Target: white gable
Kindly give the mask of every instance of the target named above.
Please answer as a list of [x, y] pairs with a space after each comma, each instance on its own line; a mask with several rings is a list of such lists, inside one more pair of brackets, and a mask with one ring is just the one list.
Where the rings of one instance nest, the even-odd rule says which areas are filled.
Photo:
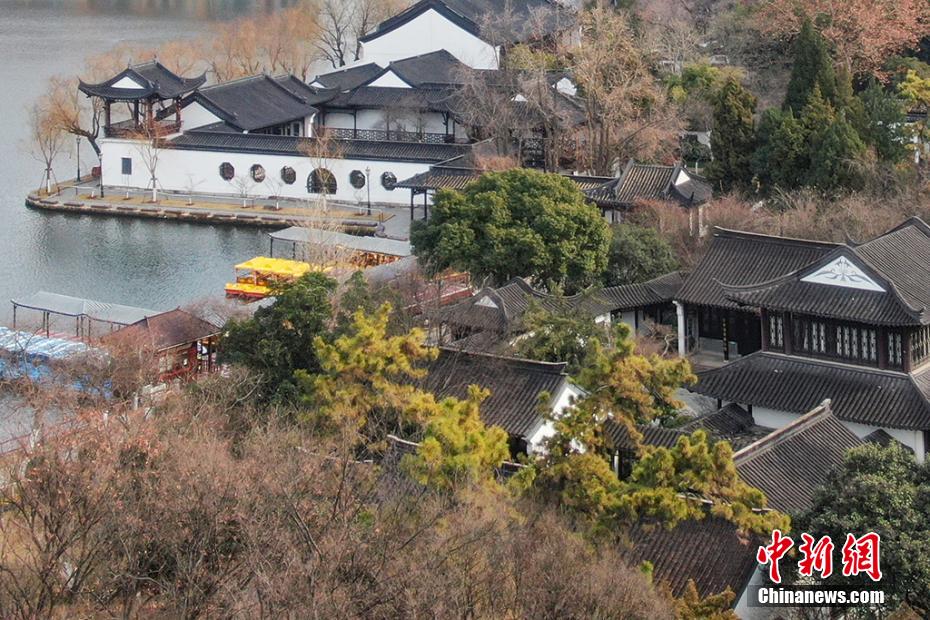
[[410, 88], [410, 85], [398, 76], [394, 71], [389, 69], [389, 70], [365, 86], [388, 87]]
[[523, 103], [527, 102], [527, 101], [526, 97], [519, 93], [513, 97], [512, 100], [514, 102]]
[[840, 256], [827, 265], [801, 279], [805, 282], [837, 286], [870, 291], [885, 292], [885, 289], [864, 273], [861, 269], [845, 256]]
[[144, 86], [133, 79], [129, 76], [125, 76], [119, 80], [111, 86], [115, 88], [132, 89], [142, 89], [146, 87]]
[[441, 14], [431, 7], [407, 22], [387, 32], [381, 33], [362, 44], [364, 62], [375, 62], [383, 66], [392, 61], [404, 59], [444, 49], [468, 66], [477, 69], [498, 69], [498, 51], [495, 46], [483, 40]]
[[485, 307], [496, 308], [500, 307], [492, 300], [491, 300], [489, 296], [485, 295], [479, 300], [474, 305]]

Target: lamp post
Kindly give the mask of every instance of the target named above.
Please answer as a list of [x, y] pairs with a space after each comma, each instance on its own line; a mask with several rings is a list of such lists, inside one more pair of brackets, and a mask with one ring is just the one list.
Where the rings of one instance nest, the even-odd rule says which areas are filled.
[[81, 176], [80, 169], [80, 147], [81, 137], [76, 135], [76, 152], [77, 160], [76, 181], [76, 185], [80, 183]]
[[370, 187], [370, 167], [366, 167], [365, 171], [366, 175], [367, 202], [367, 215], [371, 216], [371, 210]]

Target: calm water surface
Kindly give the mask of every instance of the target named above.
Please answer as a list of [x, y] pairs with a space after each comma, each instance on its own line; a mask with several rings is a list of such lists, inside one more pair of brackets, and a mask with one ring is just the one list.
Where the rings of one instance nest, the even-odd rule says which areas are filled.
[[[207, 30], [210, 22], [191, 17], [189, 11], [175, 11], [168, 16], [123, 13], [112, 10], [113, 1], [97, 12], [93, 2], [27, 2], [20, 0], [0, 0], [0, 127], [0, 283], [0, 323], [10, 320], [10, 298], [42, 290], [155, 309], [169, 309], [204, 296], [220, 294], [234, 263], [268, 250], [263, 231], [114, 218], [49, 214], [25, 209], [22, 198], [41, 183], [41, 165], [28, 152], [27, 109], [42, 91], [48, 78], [54, 75], [73, 75], [81, 70], [86, 57], [106, 51], [122, 42], [152, 47], [168, 39], [197, 36]], [[73, 178], [76, 162], [66, 154], [56, 167], [59, 178]], [[86, 142], [80, 157], [85, 172], [95, 158]], [[247, 11], [248, 1], [231, 5]]]

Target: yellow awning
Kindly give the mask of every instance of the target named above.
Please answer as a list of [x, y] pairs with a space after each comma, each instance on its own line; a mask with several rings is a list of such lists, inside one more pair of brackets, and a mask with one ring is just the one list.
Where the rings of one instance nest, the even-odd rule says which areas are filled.
[[264, 257], [256, 257], [245, 262], [236, 265], [235, 270], [248, 270], [259, 274], [263, 274], [296, 278], [305, 274], [313, 269], [311, 265], [305, 262], [283, 259]]

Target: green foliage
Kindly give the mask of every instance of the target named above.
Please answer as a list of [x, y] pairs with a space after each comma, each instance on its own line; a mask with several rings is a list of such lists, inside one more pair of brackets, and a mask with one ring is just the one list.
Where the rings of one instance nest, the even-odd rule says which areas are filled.
[[806, 178], [807, 185], [825, 191], [832, 191], [840, 189], [861, 189], [864, 179], [858, 165], [865, 150], [865, 146], [856, 131], [841, 111], [830, 123], [813, 128], [812, 118], [805, 117], [804, 121], [812, 129], [809, 134], [810, 165]]
[[774, 108], [764, 111], [760, 121], [758, 131], [758, 147], [753, 159], [753, 167], [757, 181], [766, 191], [776, 187], [786, 190], [794, 189], [802, 183], [808, 168], [807, 133], [801, 122], [796, 118], [790, 109], [783, 111]]
[[[849, 451], [841, 467], [830, 475], [826, 484], [816, 495], [812, 509], [797, 520], [797, 530], [809, 532], [816, 537], [830, 535], [837, 546], [841, 548], [848, 532], [860, 535], [873, 531], [881, 535], [881, 568], [885, 577], [880, 584], [886, 595], [884, 612], [892, 610], [905, 600], [925, 615], [930, 611], [930, 558], [926, 553], [930, 540], [930, 524], [927, 519], [930, 509], [930, 465], [916, 463], [914, 457], [896, 444], [885, 447], [868, 444]], [[825, 581], [831, 585], [872, 586], [867, 576], [843, 577], [840, 570]]]
[[523, 169], [486, 174], [461, 192], [441, 191], [436, 194], [431, 219], [415, 223], [410, 235], [416, 254], [432, 274], [451, 268], [468, 271], [477, 282], [487, 278], [499, 286], [513, 277], [531, 277], [536, 285], [546, 287], [560, 286], [569, 294], [597, 283], [605, 268], [609, 236], [608, 227], [596, 208], [586, 203], [584, 197], [574, 184], [561, 176]]
[[623, 223], [611, 226], [612, 237], [610, 242], [607, 269], [604, 276], [604, 286], [611, 286], [643, 282], [678, 269], [679, 264], [674, 251], [669, 243], [659, 233], [655, 228]]
[[316, 338], [313, 345], [319, 364], [319, 372], [315, 374], [300, 370], [295, 373], [306, 409], [305, 419], [322, 432], [361, 432], [373, 449], [389, 433], [397, 433], [423, 422], [433, 397], [417, 389], [410, 382], [423, 376], [426, 371], [416, 366], [418, 362], [435, 358], [437, 351], [424, 345], [425, 334], [417, 328], [405, 334], [393, 336], [387, 334], [392, 307], [384, 303], [373, 316], [360, 310], [355, 313], [351, 327], [331, 343], [321, 337]]
[[746, 531], [768, 533], [776, 528], [787, 530], [790, 524], [789, 518], [775, 511], [759, 512], [766, 508], [766, 498], [762, 492], [746, 484], [739, 478], [733, 459], [732, 447], [725, 441], [711, 442], [704, 430], [697, 430], [689, 436], [681, 436], [673, 448], [644, 446], [642, 458], [635, 465], [620, 508], [628, 521], [645, 517], [657, 519], [671, 528], [681, 520], [703, 518], [706, 511], [701, 499], [712, 501], [711, 514], [727, 519]]
[[320, 367], [314, 342], [327, 334], [332, 311], [330, 298], [336, 286], [335, 281], [319, 273], [309, 273], [277, 292], [273, 305], [258, 309], [250, 319], [232, 320], [227, 324], [221, 351], [221, 362], [242, 365], [259, 374], [262, 379], [262, 398], [288, 399], [294, 395], [294, 370], [318, 371]]
[[867, 88], [859, 94], [865, 121], [859, 132], [863, 140], [875, 149], [879, 160], [890, 163], [899, 163], [907, 157], [910, 132], [907, 124], [906, 109], [898, 98], [884, 89], [877, 81], [871, 80]]
[[783, 106], [799, 115], [806, 105], [816, 88], [827, 101], [835, 102], [837, 94], [836, 76], [833, 67], [833, 62], [825, 40], [809, 19], [806, 19], [794, 43], [793, 51], [794, 61], [785, 101]]
[[[925, 110], [930, 110], [930, 77], [923, 77], [916, 71], [910, 68], [907, 72], [903, 81], [898, 84], [898, 92], [903, 97], [913, 106], [919, 107]], [[918, 128], [918, 134], [922, 141], [927, 141], [930, 137], [930, 114]]]
[[675, 600], [676, 616], [677, 620], [739, 620], [732, 608], [735, 597], [734, 593], [728, 587], [724, 592], [708, 596], [702, 599], [693, 580], [689, 579], [685, 592]]
[[754, 116], [757, 99], [736, 80], [731, 78], [727, 80], [714, 99], [714, 125], [711, 137], [711, 148], [714, 158], [707, 168], [707, 175], [717, 188], [727, 191], [735, 188], [748, 187], [752, 178], [752, 159], [755, 146]]
[[704, 61], [686, 64], [679, 74], [671, 74], [664, 79], [670, 98], [677, 103], [682, 103], [689, 98], [698, 98], [710, 101], [719, 88], [725, 83], [728, 78], [739, 78], [738, 74], [734, 74], [734, 70], [721, 68]]
[[674, 397], [674, 392], [683, 385], [697, 381], [687, 360], [679, 358], [664, 358], [657, 355], [641, 355], [636, 353], [629, 326], [621, 323], [616, 326], [613, 347], [606, 350], [595, 342], [589, 357], [589, 363], [578, 376], [578, 384], [590, 393], [577, 407], [586, 410], [591, 419], [602, 422], [609, 416], [635, 424], [668, 419], [676, 416], [682, 404]]
[[522, 358], [552, 362], [567, 362], [567, 373], [573, 375], [580, 371], [596, 343], [603, 343], [607, 338], [605, 327], [595, 323], [593, 318], [577, 310], [569, 310], [562, 312], [551, 312], [534, 303], [526, 311], [523, 321], [527, 334], [515, 344], [516, 352]]
[[471, 385], [466, 400], [447, 398], [434, 404], [426, 414], [427, 419], [424, 437], [416, 453], [405, 455], [401, 465], [420, 483], [444, 490], [454, 490], [463, 486], [492, 483], [495, 471], [506, 459], [509, 453], [507, 433], [499, 427], [486, 427], [480, 417], [479, 408], [482, 401], [487, 398], [490, 392]]
[[546, 50], [535, 49], [525, 44], [517, 44], [508, 49], [503, 61], [507, 69], [518, 71], [559, 71], [564, 68], [562, 59], [558, 55]]

